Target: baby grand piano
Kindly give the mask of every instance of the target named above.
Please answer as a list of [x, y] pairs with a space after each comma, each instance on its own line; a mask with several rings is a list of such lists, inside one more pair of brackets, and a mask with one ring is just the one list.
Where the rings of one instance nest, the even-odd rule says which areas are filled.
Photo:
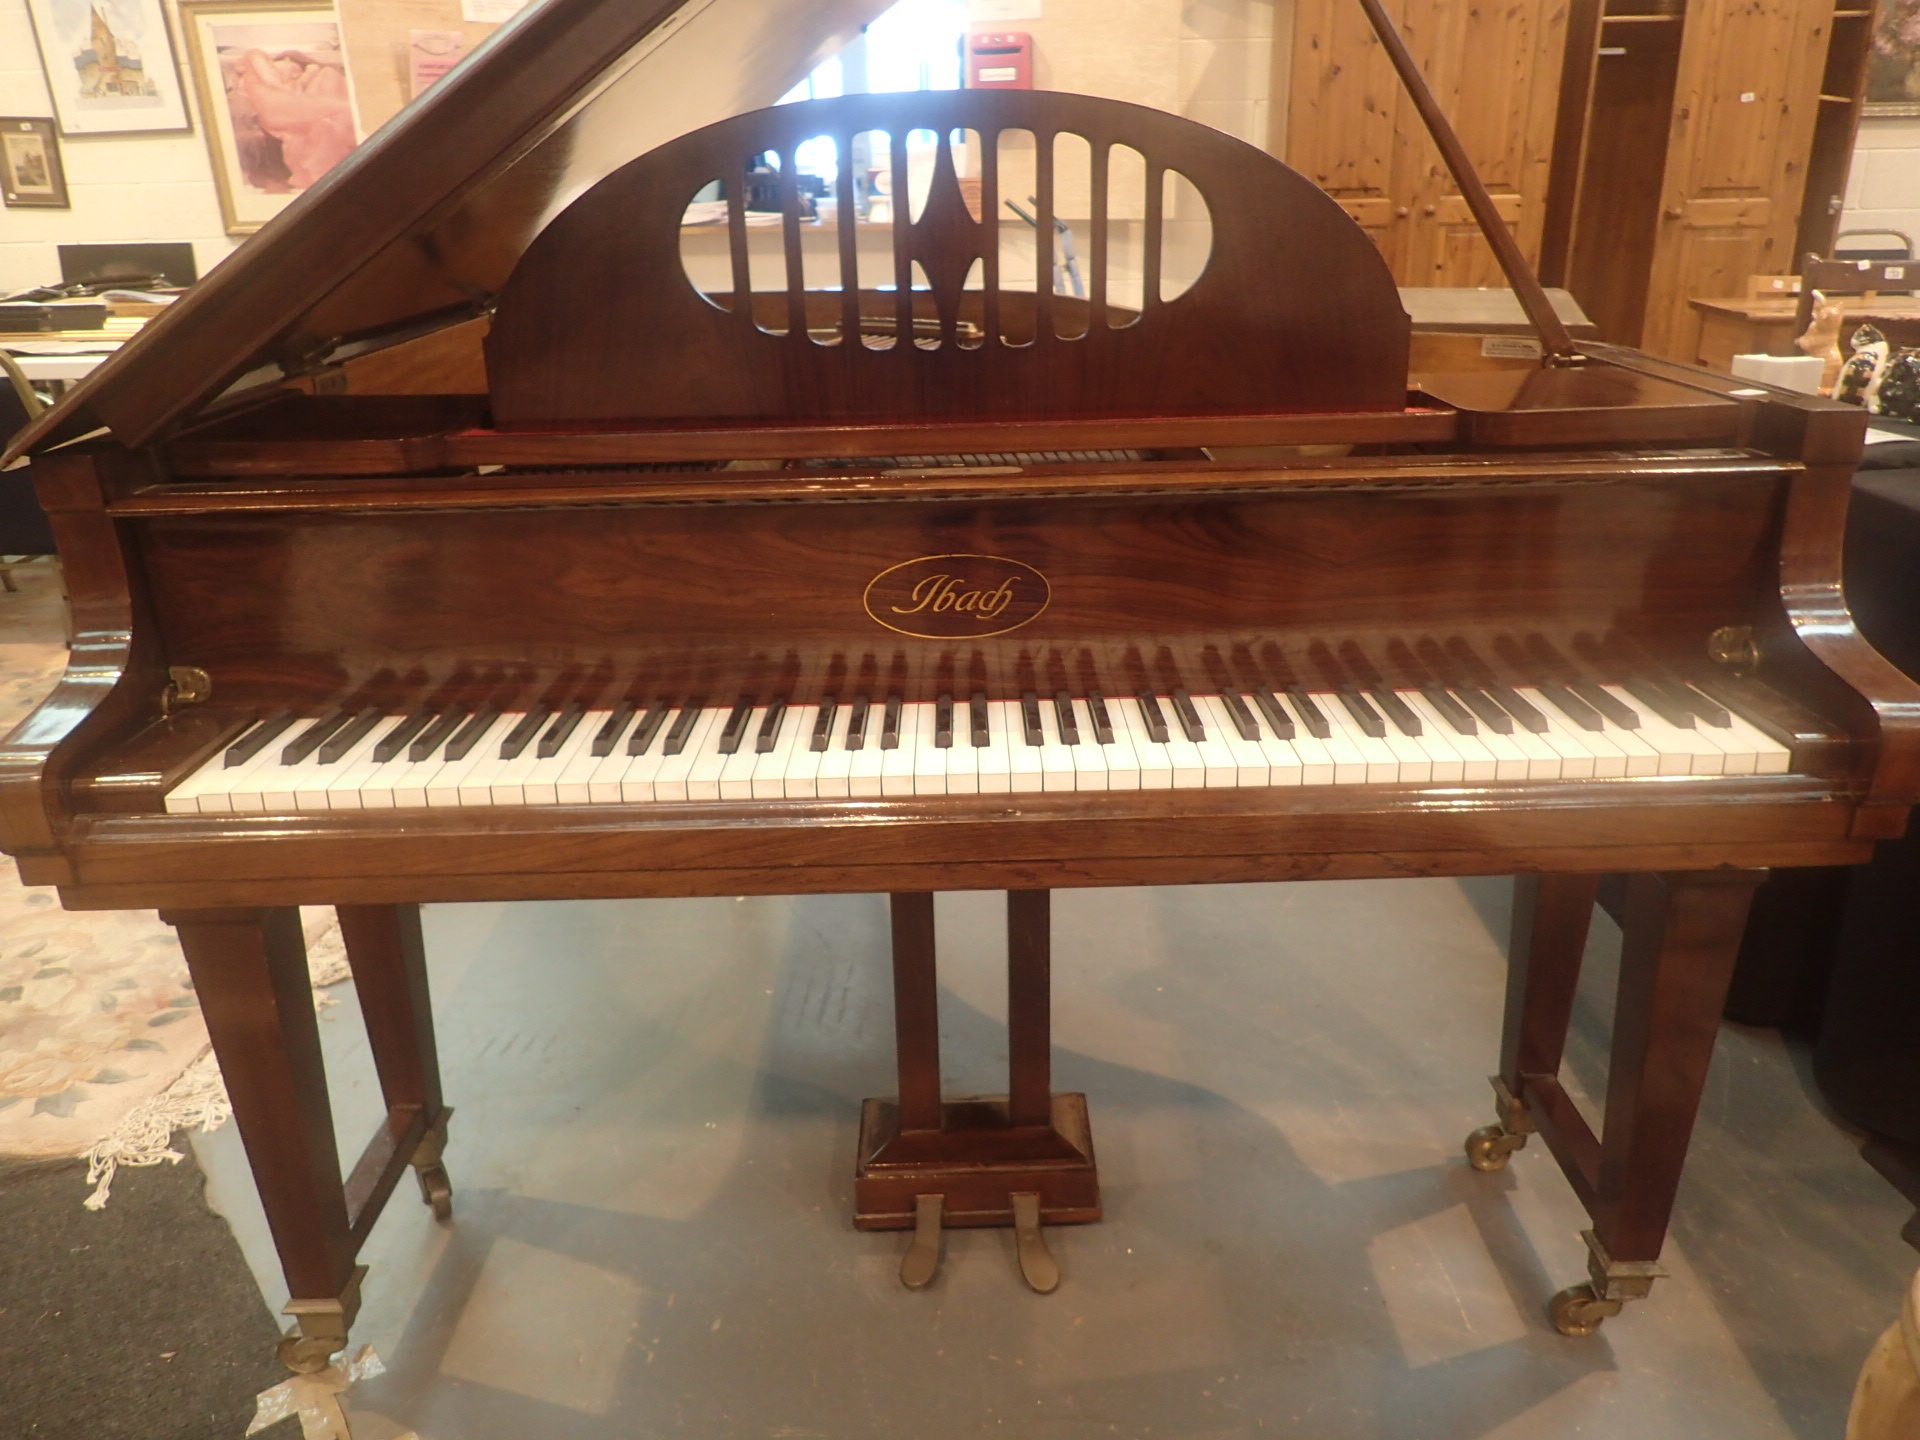
[[[438, 1212], [451, 1208], [418, 904], [441, 901], [829, 892], [893, 895], [900, 1093], [867, 1106], [856, 1222], [918, 1229], [903, 1279], [929, 1279], [938, 1224], [1018, 1223], [1029, 1279], [1051, 1284], [1038, 1226], [1100, 1214], [1084, 1100], [1048, 1089], [1045, 895], [1055, 887], [1485, 874], [1520, 875], [1495, 1124], [1468, 1139], [1471, 1163], [1490, 1170], [1538, 1132], [1591, 1213], [1590, 1279], [1553, 1302], [1561, 1330], [1585, 1333], [1651, 1287], [1750, 893], [1769, 866], [1853, 863], [1902, 830], [1920, 785], [1920, 692], [1860, 640], [1841, 601], [1839, 551], [1860, 413], [1599, 345], [1574, 350], [1497, 222], [1487, 229], [1542, 330], [1541, 359], [1424, 369], [1386, 266], [1331, 199], [1270, 157], [1197, 125], [1111, 101], [1022, 91], [850, 98], [750, 113], [739, 89], [771, 53], [805, 58], [862, 17], [854, 7], [555, 0], [524, 13], [21, 437], [65, 562], [75, 637], [66, 678], [0, 749], [0, 824], [23, 877], [79, 909], [155, 907], [179, 929], [293, 1297], [287, 1363], [314, 1370], [342, 1347], [359, 1298], [358, 1249], [409, 1163]], [[1008, 890], [1012, 1075], [1007, 1097], [947, 1102], [939, 1092], [930, 892]], [[792, 181], [796, 141], [920, 129], [940, 138], [924, 206], [896, 217], [878, 283], [853, 225], [809, 252]], [[338, 1166], [295, 906], [337, 906], [390, 1113], [349, 1175]], [[1054, 134], [1089, 142], [1088, 298], [1001, 284], [999, 135], [1034, 136], [1037, 275], [1051, 270]], [[1556, 1078], [1597, 883], [1626, 874], [1625, 945], [1604, 1118], [1590, 1126]], [[1212, 215], [1211, 259], [1186, 291], [1164, 283], [1163, 176], [1184, 175]], [[783, 280], [759, 287], [743, 199], [750, 156], [781, 154]], [[697, 285], [681, 264], [682, 211], [700, 193], [723, 196], [731, 283]], [[1374, 0], [1363, 0], [1477, 207], [1491, 209]], [[1139, 229], [1107, 220], [1124, 158], [1146, 181]], [[956, 183], [956, 135], [982, 142], [978, 210]], [[1135, 233], [1136, 305], [1121, 304], [1122, 238]]]

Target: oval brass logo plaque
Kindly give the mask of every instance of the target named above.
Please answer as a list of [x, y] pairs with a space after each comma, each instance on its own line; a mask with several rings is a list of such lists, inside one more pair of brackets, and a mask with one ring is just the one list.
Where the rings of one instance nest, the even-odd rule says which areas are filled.
[[1006, 633], [1029, 623], [1045, 610], [1050, 600], [1050, 585], [1040, 571], [1019, 561], [990, 555], [952, 554], [916, 558], [880, 572], [867, 585], [863, 603], [869, 616], [888, 629], [915, 637], [935, 639], [976, 638]]

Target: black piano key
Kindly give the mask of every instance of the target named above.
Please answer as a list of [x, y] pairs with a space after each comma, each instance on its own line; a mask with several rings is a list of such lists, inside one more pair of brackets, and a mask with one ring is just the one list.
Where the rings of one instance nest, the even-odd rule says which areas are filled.
[[369, 734], [386, 716], [379, 707], [368, 707], [363, 709], [346, 725], [337, 731], [318, 747], [316, 759], [322, 765], [335, 763]]
[[868, 698], [860, 697], [853, 700], [844, 748], [848, 751], [858, 751], [862, 749], [871, 706]]
[[1423, 725], [1419, 717], [1395, 692], [1383, 685], [1369, 687], [1366, 694], [1402, 734], [1409, 737], [1420, 737], [1423, 733]]
[[1254, 702], [1278, 739], [1292, 740], [1296, 732], [1292, 717], [1288, 715], [1278, 698], [1269, 690], [1263, 687], [1252, 692]]
[[[703, 697], [688, 701], [680, 710], [666, 736], [663, 746], [663, 756], [674, 756], [683, 752], [695, 729], [705, 708]], [[636, 740], [640, 737], [636, 731]]]
[[1549, 721], [1539, 710], [1509, 687], [1497, 683], [1482, 687], [1484, 691], [1522, 727], [1534, 734], [1547, 733], [1551, 727]]
[[408, 750], [408, 759], [412, 762], [426, 761], [449, 740], [470, 717], [471, 712], [461, 707], [453, 707], [441, 713], [412, 743]]
[[1621, 681], [1622, 688], [1668, 723], [1679, 728], [1692, 729], [1697, 728], [1693, 714], [1655, 682], [1644, 679], [1631, 678]]
[[1221, 696], [1239, 735], [1245, 741], [1258, 742], [1261, 738], [1257, 720], [1241, 694], [1226, 690]]
[[743, 698], [736, 702], [728, 716], [719, 738], [718, 753], [725, 755], [736, 754], [744, 737], [754, 707], [751, 699]]
[[433, 720], [436, 712], [429, 708], [422, 708], [410, 714], [385, 734], [372, 750], [372, 758], [379, 763], [390, 761], [409, 745]]
[[1462, 685], [1454, 687], [1455, 694], [1492, 731], [1499, 734], [1511, 734], [1514, 730], [1514, 720], [1493, 699], [1476, 687]]
[[953, 700], [951, 694], [941, 694], [936, 701], [934, 743], [937, 748], [952, 748], [954, 732]]
[[1732, 722], [1730, 712], [1722, 705], [1681, 680], [1671, 679], [1668, 683], [1669, 692], [1701, 721], [1713, 728], [1730, 728]]
[[577, 700], [567, 704], [542, 734], [537, 745], [536, 758], [552, 758], [574, 733], [585, 713], [585, 706]]
[[1022, 695], [1020, 702], [1024, 743], [1030, 746], [1038, 747], [1045, 744], [1040, 711], [1037, 696], [1032, 692], [1027, 692]]
[[534, 739], [553, 714], [552, 710], [545, 706], [536, 706], [524, 714], [503, 739], [499, 749], [499, 759], [516, 759]]
[[987, 695], [983, 692], [975, 691], [969, 701], [969, 723], [971, 744], [977, 748], [985, 748], [991, 744], [990, 722]]
[[1298, 686], [1288, 686], [1285, 693], [1287, 700], [1291, 703], [1305, 728], [1312, 737], [1320, 739], [1330, 738], [1332, 732], [1331, 723], [1312, 696]]
[[1336, 692], [1341, 705], [1352, 717], [1365, 736], [1382, 740], [1386, 734], [1386, 722], [1373, 708], [1363, 696], [1349, 688], [1343, 687]]
[[1170, 693], [1176, 716], [1186, 739], [1195, 744], [1207, 740], [1205, 727], [1189, 693], [1184, 688], [1176, 688]]
[[233, 767], [252, 759], [269, 744], [293, 725], [298, 718], [293, 711], [282, 711], [263, 720], [226, 750], [224, 760], [225, 767]]
[[1636, 730], [1641, 727], [1641, 718], [1638, 713], [1596, 682], [1585, 680], [1569, 681], [1569, 688], [1604, 717], [1609, 722], [1623, 729]]
[[307, 758], [353, 717], [353, 712], [342, 708], [325, 715], [306, 728], [283, 748], [280, 759], [282, 764], [296, 764]]
[[1422, 687], [1421, 693], [1428, 702], [1457, 733], [1468, 736], [1477, 735], [1479, 726], [1474, 714], [1443, 686], [1431, 684]]
[[1575, 694], [1566, 686], [1557, 681], [1543, 680], [1538, 687], [1544, 698], [1581, 728], [1590, 732], [1599, 732], [1604, 728], [1603, 719], [1599, 712]]
[[660, 732], [674, 712], [674, 707], [666, 701], [656, 701], [647, 709], [634, 729], [627, 745], [627, 755], [636, 756], [647, 753], [656, 734]]
[[596, 733], [590, 745], [590, 751], [593, 756], [603, 758], [611, 754], [615, 746], [635, 715], [637, 707], [633, 702], [622, 700]]
[[1110, 745], [1114, 743], [1114, 730], [1112, 720], [1103, 695], [1097, 689], [1088, 693], [1087, 703], [1096, 742], [1103, 745]]
[[472, 715], [453, 735], [447, 744], [443, 757], [448, 763], [464, 759], [499, 718], [500, 713], [496, 706], [488, 705]]
[[810, 752], [825, 753], [829, 748], [832, 730], [838, 707], [837, 697], [830, 695], [823, 698], [819, 705], [809, 742]]
[[1136, 702], [1148, 731], [1149, 739], [1155, 743], [1166, 744], [1170, 738], [1166, 720], [1155, 696], [1147, 692], [1141, 692], [1136, 698]]
[[1078, 745], [1081, 741], [1076, 714], [1072, 699], [1066, 690], [1061, 690], [1055, 693], [1054, 702], [1056, 721], [1061, 743], [1067, 745]]
[[880, 744], [882, 749], [897, 749], [900, 743], [903, 700], [898, 694], [887, 696], [884, 709]]
[[775, 698], [769, 702], [755, 738], [755, 753], [761, 754], [770, 753], [775, 747], [784, 724], [787, 708], [785, 700]]

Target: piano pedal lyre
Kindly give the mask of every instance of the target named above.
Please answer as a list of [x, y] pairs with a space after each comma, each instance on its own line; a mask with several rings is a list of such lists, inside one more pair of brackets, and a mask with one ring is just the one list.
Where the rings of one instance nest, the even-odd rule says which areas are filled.
[[1084, 1095], [1050, 1093], [1050, 1057], [1048, 892], [1009, 892], [1009, 1092], [946, 1102], [941, 1097], [932, 895], [919, 893], [892, 896], [896, 1031], [900, 1095], [894, 1100], [869, 1099], [864, 1104], [855, 1191], [857, 1229], [914, 1229], [899, 1272], [908, 1289], [931, 1285], [941, 1265], [943, 1229], [958, 1226], [1012, 1226], [1021, 1277], [1039, 1294], [1058, 1288], [1061, 1271], [1042, 1233], [1044, 1224], [1087, 1223], [1100, 1219], [1098, 1183]]

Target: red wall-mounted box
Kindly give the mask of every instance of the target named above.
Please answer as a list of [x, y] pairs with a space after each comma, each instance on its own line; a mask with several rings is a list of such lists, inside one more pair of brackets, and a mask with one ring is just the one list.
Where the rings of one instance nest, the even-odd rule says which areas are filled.
[[975, 89], [988, 88], [1032, 89], [1032, 39], [1026, 31], [993, 34], [978, 33], [969, 36], [967, 46], [967, 87]]

